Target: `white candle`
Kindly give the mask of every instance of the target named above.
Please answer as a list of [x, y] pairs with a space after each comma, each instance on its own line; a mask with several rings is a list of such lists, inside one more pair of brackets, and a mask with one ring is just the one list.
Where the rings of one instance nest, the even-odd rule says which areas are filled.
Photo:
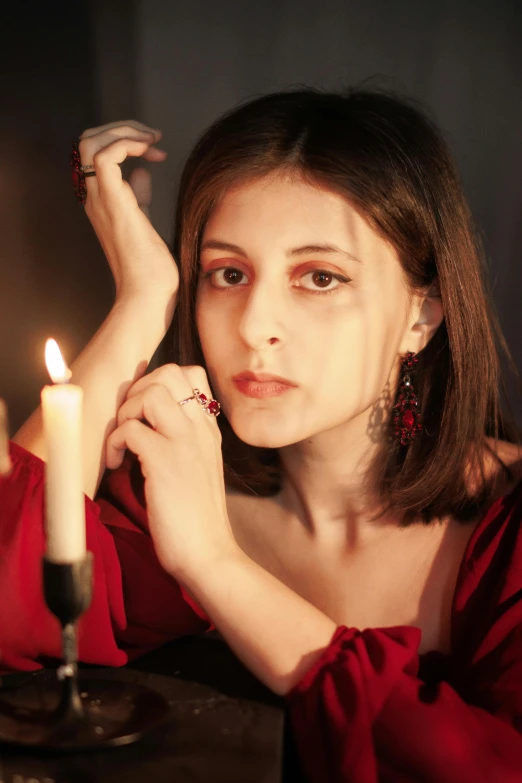
[[82, 444], [82, 410], [83, 390], [78, 386], [68, 383], [71, 373], [61, 356], [59, 348], [54, 339], [46, 342], [46, 365], [54, 385], [43, 387], [41, 394], [42, 409], [46, 447], [46, 556], [48, 560], [60, 563], [69, 563], [82, 559], [86, 553], [85, 517], [83, 487]]

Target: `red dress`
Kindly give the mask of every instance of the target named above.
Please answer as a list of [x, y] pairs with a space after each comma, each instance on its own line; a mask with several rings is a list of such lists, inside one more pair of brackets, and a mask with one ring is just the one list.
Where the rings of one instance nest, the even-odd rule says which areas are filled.
[[[522, 483], [492, 505], [470, 537], [460, 568], [452, 609], [452, 655], [435, 652], [418, 655], [421, 630], [410, 626], [365, 629], [338, 627], [327, 649], [286, 698], [299, 754], [308, 779], [314, 783], [507, 783], [522, 782]], [[201, 610], [159, 566], [147, 528], [142, 483], [129, 458], [119, 470], [106, 474], [96, 502], [86, 499], [87, 543], [95, 559], [93, 602], [80, 624], [80, 656], [83, 661], [118, 666], [173, 638], [206, 630], [211, 625]], [[12, 445], [13, 475], [0, 481], [0, 669], [36, 669], [39, 656], [59, 656], [59, 625], [44, 604], [41, 587], [41, 557], [44, 550], [43, 521], [43, 462], [17, 445]]]

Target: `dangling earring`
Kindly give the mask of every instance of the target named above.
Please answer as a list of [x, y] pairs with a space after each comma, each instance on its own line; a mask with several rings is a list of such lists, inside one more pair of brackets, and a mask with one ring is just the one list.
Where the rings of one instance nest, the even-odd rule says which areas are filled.
[[399, 393], [398, 400], [394, 407], [393, 422], [396, 436], [402, 446], [408, 445], [416, 436], [422, 428], [418, 406], [418, 400], [412, 383], [411, 376], [415, 370], [415, 365], [419, 361], [414, 352], [408, 352], [402, 359], [402, 376], [399, 388]]

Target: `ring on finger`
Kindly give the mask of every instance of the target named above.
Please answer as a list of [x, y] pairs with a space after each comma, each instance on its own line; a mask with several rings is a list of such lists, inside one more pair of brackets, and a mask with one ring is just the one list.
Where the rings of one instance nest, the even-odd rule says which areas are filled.
[[185, 399], [179, 402], [178, 404], [181, 406], [185, 404], [194, 399], [196, 399], [194, 394], [192, 396]]
[[96, 172], [93, 164], [82, 165], [78, 142], [74, 141], [72, 146], [71, 161], [72, 181], [76, 198], [80, 204], [85, 205], [87, 197], [86, 177], [96, 176]]
[[217, 417], [219, 415], [221, 406], [217, 400], [213, 399], [208, 399], [205, 394], [201, 393], [198, 389], [194, 388], [192, 396], [179, 402], [181, 406], [192, 400], [196, 399], [199, 404], [205, 411], [209, 415]]

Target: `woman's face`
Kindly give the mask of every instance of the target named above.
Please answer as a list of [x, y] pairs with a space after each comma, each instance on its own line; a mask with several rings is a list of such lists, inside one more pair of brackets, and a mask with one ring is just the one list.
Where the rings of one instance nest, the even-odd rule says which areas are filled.
[[[393, 396], [401, 353], [416, 349], [411, 337], [412, 305], [397, 254], [342, 197], [296, 179], [273, 175], [235, 187], [227, 192], [208, 220], [202, 241], [196, 315], [197, 325], [211, 385], [237, 437], [251, 445], [276, 449], [341, 426], [359, 427], [366, 433], [371, 426], [371, 412], [387, 397]], [[269, 397], [263, 391], [278, 391], [273, 385], [255, 386], [232, 380], [243, 371], [281, 376], [295, 385]]]

